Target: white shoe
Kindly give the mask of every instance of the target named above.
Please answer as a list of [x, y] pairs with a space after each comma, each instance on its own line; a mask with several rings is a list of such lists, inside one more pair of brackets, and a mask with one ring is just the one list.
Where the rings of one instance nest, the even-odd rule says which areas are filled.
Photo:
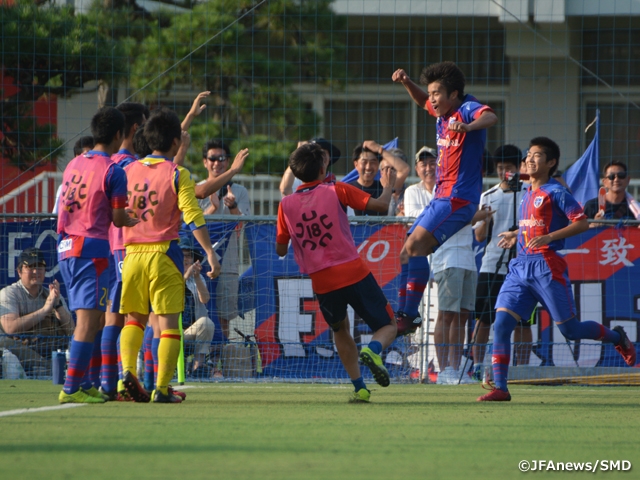
[[457, 379], [460, 379], [460, 384], [477, 384], [477, 381], [472, 378], [468, 373], [468, 372], [463, 373], [459, 370], [457, 373]]
[[458, 377], [456, 376], [458, 372], [452, 368], [454, 367], [447, 367], [439, 373], [437, 379], [436, 384], [445, 385], [450, 385], [457, 384]]

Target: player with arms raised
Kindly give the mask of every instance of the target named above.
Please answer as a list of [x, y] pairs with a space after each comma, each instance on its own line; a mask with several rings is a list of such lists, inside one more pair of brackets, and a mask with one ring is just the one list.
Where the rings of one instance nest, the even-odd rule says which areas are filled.
[[503, 248], [511, 248], [517, 240], [517, 257], [510, 262], [508, 274], [497, 298], [492, 361], [495, 387], [491, 392], [480, 397], [477, 401], [511, 401], [511, 396], [507, 388], [507, 378], [511, 347], [510, 338], [515, 327], [522, 318], [529, 318], [538, 301], [545, 307], [563, 335], [569, 340], [590, 339], [613, 343], [628, 365], [635, 365], [636, 351], [622, 327], [618, 326], [611, 330], [594, 321], [579, 321], [576, 317], [576, 311], [566, 261], [556, 252], [564, 248], [564, 239], [582, 233], [588, 229], [588, 223], [581, 207], [567, 189], [551, 177], [557, 168], [561, 151], [554, 141], [545, 137], [537, 137], [531, 140], [526, 162], [531, 184], [521, 201], [518, 232], [503, 232], [498, 235], [502, 238], [498, 245]]
[[418, 310], [429, 276], [429, 265], [427, 257], [443, 243], [471, 221], [476, 212], [482, 190], [482, 161], [486, 138], [486, 129], [498, 121], [490, 106], [480, 104], [473, 96], [464, 94], [465, 78], [461, 70], [452, 61], [429, 65], [422, 71], [420, 82], [428, 87], [426, 92], [409, 78], [402, 68], [394, 72], [392, 80], [402, 84], [416, 103], [438, 119], [436, 123], [438, 152], [435, 197], [416, 220], [409, 231], [405, 246], [410, 258], [404, 311], [398, 311], [396, 315], [399, 336], [414, 332], [422, 323]]

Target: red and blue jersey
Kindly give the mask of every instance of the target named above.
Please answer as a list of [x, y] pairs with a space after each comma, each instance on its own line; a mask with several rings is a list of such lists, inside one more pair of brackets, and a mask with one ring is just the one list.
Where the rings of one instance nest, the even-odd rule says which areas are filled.
[[518, 239], [518, 255], [531, 255], [555, 252], [564, 248], [564, 239], [555, 240], [546, 245], [535, 248], [530, 248], [526, 245], [532, 239], [539, 236], [546, 235], [563, 228], [574, 222], [582, 220], [587, 218], [581, 206], [565, 187], [551, 178], [547, 183], [535, 190], [529, 187], [522, 199], [520, 207], [520, 215]]
[[[111, 223], [109, 230], [109, 241], [112, 254], [115, 250], [124, 250], [123, 230], [117, 227]], [[119, 151], [111, 156], [111, 160], [124, 169], [128, 165], [137, 159], [137, 157], [126, 149], [120, 149]]]
[[[435, 198], [448, 198], [452, 197], [466, 200], [477, 205], [482, 191], [482, 161], [486, 140], [486, 129], [475, 130], [471, 132], [456, 132], [448, 129], [449, 124], [453, 122], [471, 123], [486, 111], [493, 111], [489, 106], [480, 104], [472, 95], [466, 95], [460, 107], [450, 115], [438, 117], [436, 122], [438, 155], [436, 174], [436, 189]], [[431, 103], [427, 101], [425, 107], [431, 115], [436, 116]]]
[[108, 258], [109, 252], [108, 232], [112, 221], [112, 209], [118, 209], [127, 207], [127, 184], [126, 175], [123, 169], [111, 161], [110, 156], [104, 152], [92, 150], [73, 159], [66, 168], [63, 175], [62, 190], [58, 207], [59, 214], [58, 225], [59, 240], [58, 251], [59, 261], [71, 257], [94, 258]]

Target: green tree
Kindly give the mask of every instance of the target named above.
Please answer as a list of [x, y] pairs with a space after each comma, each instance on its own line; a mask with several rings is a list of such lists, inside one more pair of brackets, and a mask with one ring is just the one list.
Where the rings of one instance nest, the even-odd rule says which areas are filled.
[[58, 148], [62, 142], [55, 137], [55, 128], [51, 125], [38, 125], [33, 115], [33, 105], [36, 100], [53, 95], [65, 96], [82, 87], [89, 81], [96, 80], [112, 85], [125, 75], [122, 58], [126, 58], [126, 43], [115, 41], [112, 36], [99, 30], [97, 22], [84, 15], [74, 15], [74, 9], [49, 5], [41, 7], [27, 0], [18, 0], [12, 5], [5, 1], [0, 7], [1, 60], [4, 77], [12, 77], [18, 90], [15, 94], [0, 93], [0, 123], [2, 131], [1, 155], [25, 170], [49, 154], [52, 161], [62, 152]]
[[277, 173], [284, 170], [288, 154], [300, 139], [308, 139], [316, 133], [321, 120], [308, 105], [303, 102], [291, 85], [304, 82], [329, 86], [342, 83], [346, 74], [343, 43], [333, 33], [343, 31], [343, 20], [330, 9], [331, 0], [272, 0], [251, 11], [256, 2], [251, 0], [211, 0], [193, 8], [191, 12], [173, 17], [171, 25], [147, 37], [141, 44], [131, 72], [131, 86], [142, 90], [138, 96], [141, 101], [171, 105], [176, 87], [211, 91], [206, 110], [196, 121], [190, 130], [192, 141], [188, 162], [196, 172], [201, 166], [200, 147], [207, 138], [221, 138], [239, 148], [247, 146], [252, 149], [247, 164], [253, 172]]

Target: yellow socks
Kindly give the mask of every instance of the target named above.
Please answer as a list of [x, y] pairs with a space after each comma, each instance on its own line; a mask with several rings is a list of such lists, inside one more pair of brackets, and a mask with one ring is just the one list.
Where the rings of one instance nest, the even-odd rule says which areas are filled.
[[[179, 329], [168, 329], [162, 331], [158, 351], [158, 367], [157, 384], [156, 389], [166, 395], [168, 394], [168, 386], [175, 371], [179, 354], [181, 337]], [[123, 369], [124, 367], [124, 358], [123, 360]]]
[[132, 320], [127, 321], [120, 334], [120, 352], [123, 374], [129, 371], [135, 374], [137, 371], [137, 360], [139, 352], [142, 346], [145, 327], [136, 321]]

